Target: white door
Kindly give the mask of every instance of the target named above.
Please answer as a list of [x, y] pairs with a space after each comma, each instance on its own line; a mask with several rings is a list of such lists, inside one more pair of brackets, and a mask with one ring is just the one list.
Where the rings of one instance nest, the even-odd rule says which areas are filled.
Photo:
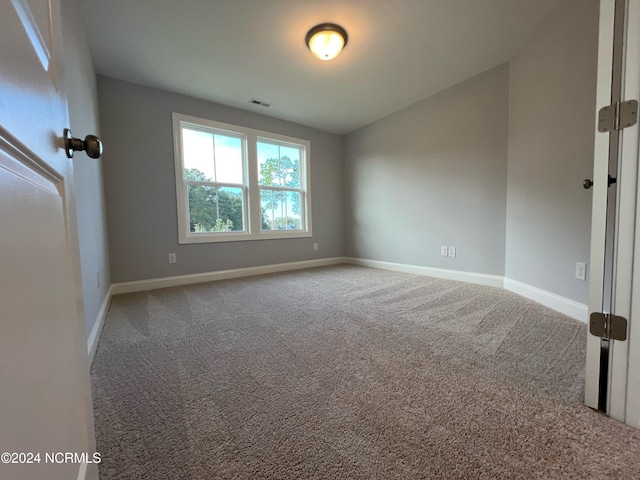
[[82, 311], [80, 291], [77, 287], [78, 252], [73, 199], [72, 166], [62, 147], [63, 129], [68, 126], [68, 114], [65, 94], [62, 90], [62, 37], [59, 0], [0, 0], [0, 452], [28, 455], [1, 458], [0, 473], [2, 479], [68, 479], [85, 478], [88, 462], [68, 461], [57, 463], [63, 457], [46, 457], [57, 452], [86, 453], [94, 446], [85, 328], [79, 315]]
[[[637, 258], [640, 254], [637, 215], [640, 211], [637, 194], [638, 176], [638, 148], [639, 128], [637, 124], [612, 133], [596, 133], [594, 171], [590, 290], [589, 297], [589, 311], [611, 313], [628, 319], [626, 341], [611, 340], [604, 341], [588, 333], [585, 403], [594, 408], [599, 408], [619, 420], [640, 428], [640, 378], [637, 372], [640, 367], [640, 304], [637, 284], [634, 293], [633, 284], [634, 275], [640, 283], [640, 267]], [[601, 0], [597, 109], [619, 100], [640, 99], [640, 0]], [[608, 176], [613, 172], [617, 182], [609, 187]]]

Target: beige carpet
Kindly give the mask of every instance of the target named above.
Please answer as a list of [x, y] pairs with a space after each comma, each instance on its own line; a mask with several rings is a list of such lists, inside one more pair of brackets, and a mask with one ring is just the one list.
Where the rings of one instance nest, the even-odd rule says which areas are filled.
[[387, 479], [526, 479], [640, 479], [640, 433], [583, 406], [585, 325], [500, 289], [346, 265], [116, 296], [113, 301], [92, 370], [98, 449], [102, 456], [101, 479]]

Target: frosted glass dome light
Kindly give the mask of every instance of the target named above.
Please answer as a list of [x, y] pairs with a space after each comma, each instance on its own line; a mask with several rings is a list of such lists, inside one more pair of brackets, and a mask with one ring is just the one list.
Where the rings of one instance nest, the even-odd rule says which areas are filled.
[[342, 50], [347, 43], [348, 39], [347, 32], [341, 27], [335, 24], [327, 24], [318, 25], [312, 28], [307, 34], [305, 40], [308, 47], [315, 56], [322, 60], [330, 60], [336, 57]]

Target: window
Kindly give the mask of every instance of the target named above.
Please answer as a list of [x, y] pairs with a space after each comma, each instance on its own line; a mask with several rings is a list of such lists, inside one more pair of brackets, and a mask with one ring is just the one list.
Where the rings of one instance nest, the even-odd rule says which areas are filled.
[[303, 146], [271, 141], [265, 138], [258, 138], [257, 147], [257, 155], [259, 170], [259, 179], [260, 199], [263, 219], [262, 224], [262, 230], [300, 230], [302, 226], [301, 203], [304, 192], [301, 187], [300, 174], [300, 158], [304, 158], [304, 150]]
[[179, 237], [179, 243], [195, 243], [304, 237], [311, 236], [309, 157], [310, 145], [309, 141], [174, 113], [173, 118]]

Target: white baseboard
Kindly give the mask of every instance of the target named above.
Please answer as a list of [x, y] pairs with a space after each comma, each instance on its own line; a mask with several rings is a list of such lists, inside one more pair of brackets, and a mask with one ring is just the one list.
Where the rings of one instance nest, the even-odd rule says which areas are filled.
[[356, 265], [395, 271], [458, 281], [496, 287], [503, 288], [503, 276], [452, 270], [403, 264], [349, 257], [344, 262]]
[[504, 288], [510, 291], [571, 317], [584, 323], [588, 323], [588, 306], [572, 300], [509, 278], [504, 278]]
[[86, 478], [87, 467], [88, 465], [86, 462], [82, 462], [84, 463], [80, 464], [77, 480], [85, 480]]
[[334, 257], [322, 259], [303, 261], [235, 269], [168, 277], [129, 282], [117, 283], [111, 285], [113, 295], [125, 293], [130, 293], [177, 286], [208, 282], [212, 281], [229, 279], [288, 271], [332, 265], [347, 263], [345, 257]]
[[93, 362], [101, 332], [102, 332], [113, 293], [113, 285], [111, 285], [107, 292], [88, 338], [87, 343], [89, 358], [89, 365]]
[[427, 267], [348, 257], [344, 261], [351, 264], [415, 274], [445, 279], [496, 287], [503, 288], [585, 323], [588, 321], [588, 306], [561, 296], [515, 280], [496, 275], [484, 274]]

